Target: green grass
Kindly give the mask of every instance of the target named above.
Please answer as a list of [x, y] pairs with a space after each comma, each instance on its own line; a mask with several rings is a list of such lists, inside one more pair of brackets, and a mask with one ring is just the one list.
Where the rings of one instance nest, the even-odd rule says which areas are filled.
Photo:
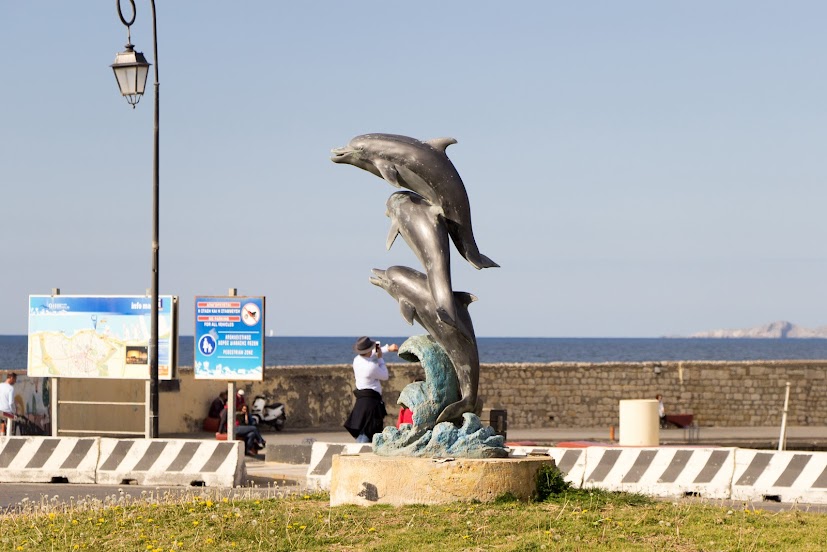
[[157, 497], [151, 493], [133, 498], [122, 492], [103, 501], [82, 499], [64, 506], [55, 502], [23, 503], [17, 513], [0, 516], [0, 551], [86, 550], [101, 551], [177, 551], [182, 550], [235, 551], [344, 550], [421, 551], [483, 550], [512, 551], [556, 550], [682, 550], [794, 550], [798, 552], [827, 549], [827, 515], [794, 511], [772, 513], [745, 506], [729, 507], [714, 503], [656, 501], [637, 495], [568, 489], [551, 496], [546, 502], [524, 503], [503, 499], [491, 504], [458, 503], [440, 506], [372, 507], [330, 507], [327, 495], [288, 495], [262, 499], [228, 499], [211, 490]]

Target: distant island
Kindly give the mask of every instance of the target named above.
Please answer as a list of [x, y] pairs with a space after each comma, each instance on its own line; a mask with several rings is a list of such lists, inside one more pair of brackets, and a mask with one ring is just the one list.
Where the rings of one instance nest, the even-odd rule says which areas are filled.
[[723, 329], [713, 330], [695, 333], [688, 336], [691, 338], [775, 338], [779, 339], [796, 338], [827, 338], [827, 326], [813, 329], [802, 327], [786, 321], [777, 321], [764, 325], [750, 328], [740, 329]]

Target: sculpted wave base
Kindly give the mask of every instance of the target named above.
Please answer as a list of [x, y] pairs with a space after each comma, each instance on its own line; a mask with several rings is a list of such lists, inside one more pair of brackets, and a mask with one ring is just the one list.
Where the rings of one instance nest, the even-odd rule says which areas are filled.
[[464, 412], [459, 428], [450, 422], [437, 422], [439, 415], [447, 405], [453, 404], [458, 398], [460, 393], [456, 373], [451, 367], [451, 359], [441, 346], [430, 335], [412, 336], [403, 343], [399, 350], [399, 356], [406, 360], [421, 363], [425, 373], [425, 381], [411, 383], [402, 390], [398, 403], [405, 405], [412, 410], [413, 425], [403, 424], [400, 428], [386, 427], [382, 433], [374, 436], [373, 441], [374, 453], [381, 456], [402, 456], [436, 458], [504, 458], [508, 456], [503, 437], [497, 434], [493, 428], [483, 426], [477, 414]]

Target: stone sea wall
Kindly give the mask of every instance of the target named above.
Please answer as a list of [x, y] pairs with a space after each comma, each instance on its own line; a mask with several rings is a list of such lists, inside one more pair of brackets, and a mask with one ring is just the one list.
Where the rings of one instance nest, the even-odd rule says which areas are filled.
[[[480, 393], [486, 408], [507, 410], [508, 428], [573, 427], [606, 427], [618, 425], [619, 400], [650, 399], [661, 393], [669, 414], [692, 414], [700, 426], [763, 426], [780, 424], [786, 381], [791, 383], [788, 425], [827, 425], [827, 361], [750, 361], [730, 362], [600, 363], [486, 364], [481, 368]], [[354, 401], [352, 368], [348, 365], [320, 366], [267, 367], [263, 383], [238, 383], [246, 392], [249, 403], [259, 393], [286, 404], [288, 417], [287, 426], [293, 428], [340, 429]], [[210, 402], [226, 386], [226, 382], [195, 380], [190, 367], [179, 370], [179, 384], [160, 394], [160, 428], [162, 433], [180, 433], [199, 430]], [[121, 425], [140, 431], [143, 427], [142, 407], [119, 408], [66, 405], [62, 410], [60, 427], [69, 429], [104, 424], [106, 429], [116, 431]], [[145, 382], [113, 382], [105, 380], [61, 380], [60, 400], [143, 400]], [[403, 387], [423, 374], [418, 364], [396, 363], [389, 365], [392, 379], [383, 386], [389, 425], [397, 414], [396, 401]]]
[[619, 401], [629, 399], [653, 399], [657, 393], [662, 394], [667, 414], [692, 414], [700, 426], [755, 426], [778, 425], [782, 416], [786, 381], [791, 383], [788, 417], [788, 425], [827, 425], [827, 361], [744, 361], [739, 362], [686, 362], [577, 364], [561, 363], [538, 365], [514, 364], [488, 365], [482, 369], [480, 389], [488, 408], [507, 408], [509, 427], [529, 428], [542, 427], [605, 427], [618, 425]]

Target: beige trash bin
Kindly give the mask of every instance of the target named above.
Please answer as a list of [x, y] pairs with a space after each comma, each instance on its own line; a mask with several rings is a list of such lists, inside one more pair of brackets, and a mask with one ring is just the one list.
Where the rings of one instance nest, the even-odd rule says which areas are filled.
[[646, 399], [642, 400], [619, 400], [619, 445], [624, 446], [632, 446], [653, 447], [659, 445], [659, 430], [658, 401], [654, 399]]

